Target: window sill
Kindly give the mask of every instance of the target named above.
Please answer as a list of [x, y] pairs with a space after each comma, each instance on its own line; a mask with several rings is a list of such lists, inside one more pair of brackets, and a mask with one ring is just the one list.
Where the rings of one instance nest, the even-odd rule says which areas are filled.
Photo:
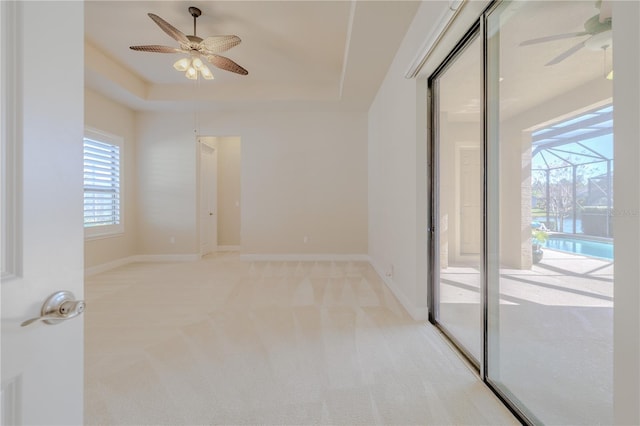
[[110, 232], [98, 233], [86, 234], [85, 232], [85, 238], [84, 236], [85, 241], [99, 240], [113, 238], [123, 237], [124, 235], [124, 231], [118, 231], [116, 232]]

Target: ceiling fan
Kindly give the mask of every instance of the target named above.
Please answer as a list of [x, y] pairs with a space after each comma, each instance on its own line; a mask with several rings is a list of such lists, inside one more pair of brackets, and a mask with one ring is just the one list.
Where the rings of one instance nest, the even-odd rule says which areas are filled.
[[247, 75], [248, 71], [230, 59], [217, 54], [226, 51], [239, 44], [241, 40], [237, 35], [221, 35], [204, 38], [196, 36], [196, 19], [202, 14], [201, 10], [195, 7], [189, 7], [188, 9], [193, 18], [193, 35], [186, 35], [158, 16], [152, 13], [148, 13], [149, 17], [167, 34], [179, 43], [179, 48], [158, 45], [129, 46], [132, 50], [157, 53], [185, 53], [190, 56], [181, 59], [174, 63], [174, 68], [179, 71], [184, 71], [187, 78], [197, 80], [199, 73], [206, 79], [213, 79], [213, 75], [206, 65], [205, 61], [221, 69], [243, 75]]
[[549, 42], [563, 39], [586, 36], [588, 37], [549, 61], [545, 66], [554, 65], [561, 62], [585, 47], [591, 50], [600, 50], [608, 48], [612, 45], [612, 37], [611, 33], [612, 23], [611, 2], [607, 0], [598, 0], [595, 5], [601, 10], [598, 14], [591, 17], [584, 24], [584, 31], [569, 33], [559, 34], [532, 39], [520, 43], [520, 46], [524, 46]]

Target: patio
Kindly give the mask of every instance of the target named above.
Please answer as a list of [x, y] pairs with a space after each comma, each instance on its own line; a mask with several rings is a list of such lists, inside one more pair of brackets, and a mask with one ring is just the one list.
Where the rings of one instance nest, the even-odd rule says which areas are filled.
[[[545, 249], [544, 259], [529, 270], [500, 269], [499, 310], [489, 313], [489, 327], [500, 324], [490, 349], [489, 368], [494, 368], [493, 377], [513, 391], [511, 397], [522, 401], [544, 423], [552, 424], [565, 423], [567, 419], [554, 417], [552, 413], [571, 412], [574, 417], [579, 415], [583, 424], [612, 424], [613, 310], [613, 262], [549, 249]], [[465, 346], [480, 345], [480, 297], [477, 269], [454, 266], [441, 270], [441, 309], [447, 311], [447, 329], [460, 339]], [[489, 300], [489, 307], [496, 306]]]

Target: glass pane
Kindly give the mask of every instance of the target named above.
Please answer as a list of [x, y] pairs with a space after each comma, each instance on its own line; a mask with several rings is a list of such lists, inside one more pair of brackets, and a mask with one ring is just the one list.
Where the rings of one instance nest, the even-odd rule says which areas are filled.
[[436, 151], [438, 176], [436, 180], [438, 184], [436, 200], [439, 264], [437, 321], [452, 339], [477, 363], [481, 358], [481, 325], [480, 306], [482, 227], [482, 185], [483, 167], [481, 113], [481, 57], [481, 40], [476, 36], [437, 79], [437, 130], [438, 134]]
[[488, 15], [488, 219], [488, 379], [534, 422], [546, 424], [612, 424], [613, 322], [613, 299], [614, 249], [610, 223], [613, 201], [611, 186], [614, 170], [612, 81], [607, 78], [611, 69], [611, 20], [597, 8], [600, 2], [586, 1], [522, 1], [504, 2]]

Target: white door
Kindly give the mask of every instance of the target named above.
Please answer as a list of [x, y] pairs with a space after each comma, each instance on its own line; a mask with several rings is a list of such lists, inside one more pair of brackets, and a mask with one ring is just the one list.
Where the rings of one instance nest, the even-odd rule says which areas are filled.
[[482, 195], [480, 167], [481, 166], [480, 149], [473, 147], [467, 148], [460, 148], [460, 175], [459, 179], [460, 185], [459, 191], [460, 219], [460, 254], [480, 254], [481, 230], [481, 220], [482, 214], [481, 207], [481, 193]]
[[23, 321], [39, 316], [44, 299], [59, 290], [71, 291], [77, 299], [83, 299], [82, 159], [84, 70], [83, 55], [83, 2], [2, 2], [0, 15], [2, 50], [2, 182], [3, 202], [0, 211], [2, 218], [2, 281], [0, 285], [2, 332], [1, 362], [2, 410], [0, 417], [3, 425], [24, 424], [44, 425], [53, 424], [75, 425], [83, 423], [83, 316], [79, 315], [55, 325], [37, 321], [22, 327]]
[[217, 251], [217, 152], [214, 138], [201, 138], [200, 145], [200, 212], [201, 234], [200, 238], [201, 242], [201, 255], [205, 255], [213, 251]]

